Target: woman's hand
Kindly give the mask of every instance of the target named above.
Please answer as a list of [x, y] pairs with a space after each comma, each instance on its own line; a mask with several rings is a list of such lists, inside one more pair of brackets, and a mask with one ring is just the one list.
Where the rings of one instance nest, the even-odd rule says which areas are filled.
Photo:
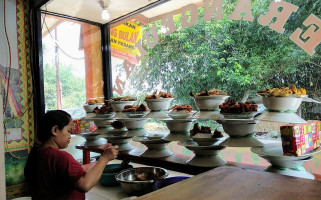
[[114, 159], [118, 156], [119, 150], [118, 151], [119, 147], [120, 146], [116, 145], [108, 148], [102, 153], [102, 155], [95, 165], [82, 177], [77, 181], [75, 187], [78, 191], [83, 192], [87, 192], [93, 187], [97, 184], [98, 181], [102, 174], [105, 167], [108, 162]]
[[103, 152], [102, 157], [106, 158], [109, 162], [110, 161], [114, 159], [118, 156], [119, 150], [118, 151], [119, 147], [118, 145], [114, 145], [116, 146], [112, 146], [108, 148]]

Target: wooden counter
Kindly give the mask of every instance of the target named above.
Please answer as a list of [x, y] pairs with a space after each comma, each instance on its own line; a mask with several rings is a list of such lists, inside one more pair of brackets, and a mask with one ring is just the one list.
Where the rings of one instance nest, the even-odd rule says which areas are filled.
[[204, 200], [212, 199], [219, 200], [302, 200], [321, 200], [321, 182], [270, 173], [266, 172], [235, 167], [223, 166], [211, 170], [180, 182], [137, 198], [137, 200], [147, 200], [164, 199], [169, 200], [174, 199], [178, 200], [180, 199], [189, 200], [193, 199]]
[[[170, 157], [164, 157], [154, 158], [139, 156], [145, 151], [142, 149], [136, 148], [130, 151], [121, 151], [119, 159], [124, 160], [128, 160], [137, 163], [146, 165], [162, 167], [171, 170], [188, 174], [195, 175], [211, 170], [214, 167], [199, 167], [186, 164], [186, 162], [194, 156], [192, 155], [181, 155], [183, 154], [168, 156]], [[93, 147], [87, 147], [82, 144], [75, 147], [78, 149], [81, 149], [83, 152], [83, 163], [86, 164], [90, 163], [90, 152], [102, 153], [109, 145], [105, 146]], [[244, 168], [259, 170], [261, 171], [265, 169], [265, 167], [234, 162], [228, 162], [227, 165], [230, 166], [234, 166]]]

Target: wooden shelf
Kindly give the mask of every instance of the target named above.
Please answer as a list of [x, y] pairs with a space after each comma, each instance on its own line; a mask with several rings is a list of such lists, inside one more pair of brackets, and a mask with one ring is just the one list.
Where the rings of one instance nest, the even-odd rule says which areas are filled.
[[[142, 149], [136, 148], [130, 151], [121, 151], [119, 159], [124, 160], [128, 160], [131, 162], [133, 162], [146, 165], [162, 167], [171, 170], [184, 173], [195, 175], [208, 171], [215, 167], [203, 167], [193, 166], [185, 163], [194, 156], [188, 155], [181, 155], [183, 154], [169, 156], [169, 157], [154, 158], [139, 156], [145, 151]], [[101, 153], [111, 144], [108, 144], [97, 147], [87, 147], [82, 144], [75, 147], [83, 151], [83, 163], [86, 164], [90, 163], [90, 152]], [[233, 162], [228, 162], [227, 165], [230, 166], [234, 166], [242, 168], [258, 170], [262, 170], [266, 167], [245, 164]]]

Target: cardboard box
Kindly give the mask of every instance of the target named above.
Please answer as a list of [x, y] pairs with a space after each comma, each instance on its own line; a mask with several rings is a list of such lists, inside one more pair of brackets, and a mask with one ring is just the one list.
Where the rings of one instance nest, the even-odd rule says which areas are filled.
[[319, 147], [320, 145], [319, 134], [321, 131], [321, 121], [314, 121], [304, 124], [293, 124], [281, 126], [280, 129], [282, 141], [283, 153], [285, 155], [290, 155], [299, 156], [311, 151]]
[[73, 125], [72, 134], [86, 133], [95, 131], [98, 127], [95, 125], [93, 121], [87, 121], [84, 119], [76, 119], [78, 120], [73, 120]]

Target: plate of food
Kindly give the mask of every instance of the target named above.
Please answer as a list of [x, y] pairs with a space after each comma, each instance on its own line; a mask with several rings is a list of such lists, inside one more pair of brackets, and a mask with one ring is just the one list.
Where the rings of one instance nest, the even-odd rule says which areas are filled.
[[206, 90], [199, 93], [193, 94], [191, 91], [189, 95], [193, 98], [197, 107], [202, 111], [213, 110], [217, 110], [219, 109], [219, 105], [225, 102], [226, 99], [230, 97], [224, 92], [222, 92], [216, 89], [208, 90], [204, 89]]
[[172, 100], [174, 99], [172, 94], [160, 91], [160, 92], [155, 91], [152, 95], [150, 95], [146, 96], [144, 101], [146, 102], [149, 109], [153, 111], [157, 111], [166, 110], [168, 109]]
[[126, 105], [123, 109], [122, 112], [129, 118], [143, 118], [149, 113], [149, 109], [144, 104], [140, 104], [139, 106], [130, 105]]
[[106, 101], [106, 103], [108, 103], [114, 108], [116, 112], [121, 112], [126, 105], [133, 105], [136, 101], [137, 99], [133, 97], [127, 96], [123, 97], [114, 97]]
[[244, 102], [237, 102], [233, 100], [229, 100], [218, 107], [222, 110], [220, 112], [224, 117], [226, 119], [252, 119], [257, 113], [258, 105], [248, 102], [242, 103]]
[[97, 118], [104, 118], [108, 119], [112, 118], [115, 114], [115, 112], [113, 108], [104, 104], [103, 106], [99, 108], [97, 106], [93, 111], [95, 114]]
[[169, 113], [168, 111], [168, 116], [173, 119], [187, 119], [191, 117], [197, 112], [194, 111], [193, 113], [193, 107], [191, 105], [185, 104], [183, 105], [173, 105], [175, 106], [171, 107]]
[[190, 130], [190, 137], [200, 146], [210, 146], [215, 144], [218, 142], [223, 142], [228, 137], [224, 137], [223, 133], [220, 131], [216, 129], [213, 132], [211, 127], [203, 126], [200, 127], [198, 122], [193, 125], [193, 129]]

